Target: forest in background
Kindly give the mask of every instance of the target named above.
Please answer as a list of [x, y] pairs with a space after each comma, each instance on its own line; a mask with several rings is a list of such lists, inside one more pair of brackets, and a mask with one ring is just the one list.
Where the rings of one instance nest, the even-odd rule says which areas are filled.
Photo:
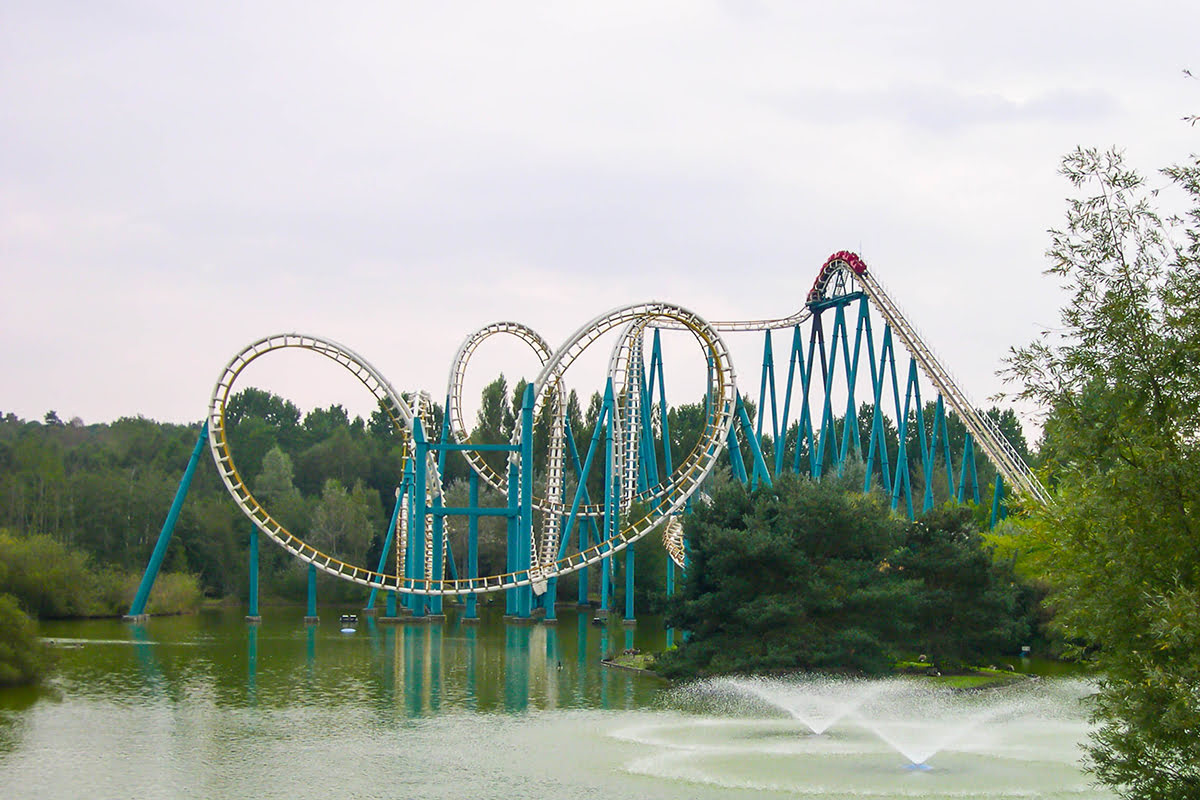
[[[103, 577], [90, 582], [91, 591], [108, 599], [98, 604], [43, 605], [29, 610], [43, 617], [121, 613], [118, 600], [145, 567], [199, 432], [199, 427], [156, 422], [142, 417], [123, 418], [111, 423], [85, 425], [77, 418], [65, 422], [52, 410], [40, 421], [26, 421], [10, 413], [0, 418], [0, 549], [29, 551], [56, 546]], [[351, 418], [340, 404], [303, 413], [291, 400], [251, 387], [233, 395], [227, 409], [227, 430], [238, 468], [264, 506], [287, 527], [317, 547], [356, 563], [375, 565], [393, 507], [402, 458], [400, 436], [383, 411]], [[247, 591], [247, 545], [251, 526], [229, 497], [210, 458], [204, 453], [178, 522], [163, 570], [195, 577], [199, 590], [207, 598], [244, 599]], [[472, 436], [475, 442], [508, 442], [526, 384], [523, 379], [510, 388], [503, 375], [484, 387]], [[267, 545], [261, 552], [262, 591], [267, 600], [303, 602], [305, 589], [304, 567], [281, 550]], [[706, 418], [703, 402], [675, 406], [667, 413], [673, 461], [678, 464], [698, 440]], [[480, 521], [480, 571], [485, 574], [504, 571], [504, 522], [494, 518]], [[566, 413], [581, 456], [586, 453], [602, 403], [595, 393], [584, 408], [572, 391]], [[647, 543], [640, 547], [639, 592], [657, 610], [654, 594], [664, 581], [648, 562], [663, 562]], [[467, 466], [462, 458], [449, 457], [443, 473], [450, 505], [465, 505]], [[988, 411], [1024, 456], [1030, 456], [1016, 418], [1011, 411]], [[541, 419], [535, 429], [535, 481], [544, 480], [548, 420]], [[952, 412], [947, 424], [956, 479], [965, 428]], [[451, 548], [465, 574], [465, 525], [450, 525]], [[345, 599], [362, 589], [330, 579], [321, 586], [324, 598]], [[980, 489], [985, 505], [995, 468], [978, 456]], [[871, 412], [864, 404], [856, 421], [864, 447], [869, 440]], [[13, 562], [35, 570], [44, 557], [9, 558], [8, 583], [15, 581]], [[891, 465], [896, 462], [896, 432], [892, 420], [884, 418]], [[948, 499], [941, 462], [934, 471], [936, 501]], [[482, 486], [480, 505], [502, 505], [503, 495]], [[432, 436], [440, 438], [443, 409], [433, 406]], [[920, 468], [910, 470], [918, 502], [925, 485]], [[593, 470], [589, 488], [593, 498], [601, 496], [601, 471]], [[909, 464], [920, 464], [919, 444], [910, 436]], [[793, 423], [787, 441], [790, 464], [799, 428]], [[933, 403], [924, 413], [926, 429], [933, 427]], [[486, 455], [499, 468], [506, 456], [494, 453]], [[573, 581], [564, 581], [561, 592], [574, 591]], [[24, 576], [23, 583], [37, 584], [37, 576]], [[766, 437], [763, 451], [771, 453], [772, 443]]]

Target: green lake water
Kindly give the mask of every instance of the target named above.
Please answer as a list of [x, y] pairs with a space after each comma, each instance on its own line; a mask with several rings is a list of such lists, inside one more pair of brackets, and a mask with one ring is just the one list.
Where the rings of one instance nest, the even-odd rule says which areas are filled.
[[[563, 610], [558, 625], [507, 625], [488, 607], [480, 626], [461, 625], [453, 608], [446, 623], [386, 625], [361, 616], [356, 632], [340, 633], [339, 609], [323, 609], [320, 625], [304, 626], [299, 609], [265, 609], [261, 625], [247, 625], [238, 611], [152, 619], [141, 627], [110, 620], [42, 623], [41, 634], [53, 641], [58, 669], [44, 688], [0, 690], [0, 798], [506, 798], [542, 794], [557, 798], [900, 797], [1104, 797], [1077, 768], [1078, 746], [1086, 734], [1085, 685], [1077, 680], [1043, 680], [994, 700], [951, 700], [934, 715], [891, 701], [890, 683], [817, 737], [785, 709], [718, 683], [673, 688], [654, 678], [600, 666], [601, 654], [631, 647], [654, 651], [666, 643], [660, 619], [645, 618], [631, 631], [615, 620], [595, 626], [589, 615]], [[906, 769], [905, 745], [926, 738], [936, 750], [927, 771]]]

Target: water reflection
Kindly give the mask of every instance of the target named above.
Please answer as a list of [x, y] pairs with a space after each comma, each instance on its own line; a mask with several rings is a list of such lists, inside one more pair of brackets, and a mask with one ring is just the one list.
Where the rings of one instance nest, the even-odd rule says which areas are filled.
[[643, 620], [636, 630], [622, 630], [618, 620], [595, 625], [588, 610], [562, 609], [558, 625], [503, 623], [500, 608], [483, 607], [479, 624], [461, 624], [456, 606], [444, 623], [383, 624], [367, 617], [357, 633], [340, 633], [336, 613], [326, 613], [327, 625], [303, 625], [293, 609], [265, 609], [263, 623], [250, 626], [233, 610], [186, 617], [154, 618], [144, 625], [125, 625], [107, 620], [45, 623], [42, 634], [78, 644], [58, 649], [60, 668], [54, 682], [68, 692], [126, 702], [132, 697], [170, 703], [202, 697], [220, 707], [325, 707], [363, 702], [377, 713], [400, 718], [431, 717], [454, 709], [515, 712], [561, 708], [636, 708], [653, 702], [663, 684], [655, 679], [600, 666], [603, 655], [632, 646], [650, 650], [662, 647], [666, 636], [659, 621]]

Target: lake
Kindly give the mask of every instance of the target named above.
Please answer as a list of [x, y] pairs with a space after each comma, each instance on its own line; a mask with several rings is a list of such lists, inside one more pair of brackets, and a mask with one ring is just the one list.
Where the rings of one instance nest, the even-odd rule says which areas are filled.
[[[656, 678], [601, 666], [600, 654], [632, 647], [657, 650], [666, 644], [661, 619], [645, 618], [626, 630], [617, 618], [596, 626], [589, 612], [561, 611], [558, 625], [505, 625], [496, 608], [483, 607], [480, 625], [462, 625], [453, 607], [447, 622], [389, 625], [361, 615], [354, 633], [341, 633], [338, 615], [355, 609], [323, 608], [320, 625], [304, 626], [301, 608], [265, 608], [261, 625], [247, 625], [238, 610], [208, 611], [192, 616], [155, 618], [140, 627], [113, 620], [43, 622], [40, 633], [52, 641], [59, 667], [45, 688], [0, 690], [0, 798], [503, 798], [543, 794], [558, 798], [879, 797], [1108, 797], [1090, 784], [1075, 762], [1086, 733], [1085, 683], [1075, 678], [1042, 680], [1008, 691], [902, 699], [896, 682], [820, 685], [781, 682], [751, 689], [725, 680], [672, 688]], [[796, 709], [818, 704], [828, 718], [819, 736]], [[920, 769], [913, 768], [905, 744], [919, 741], [933, 749]]]

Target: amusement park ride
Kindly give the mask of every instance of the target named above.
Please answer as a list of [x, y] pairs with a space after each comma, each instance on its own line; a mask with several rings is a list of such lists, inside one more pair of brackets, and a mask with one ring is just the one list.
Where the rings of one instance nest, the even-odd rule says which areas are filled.
[[[401, 394], [363, 357], [330, 339], [291, 333], [264, 337], [231, 358], [214, 387], [206, 420], [127, 619], [140, 619], [205, 443], [230, 494], [256, 528], [251, 540], [251, 619], [257, 617], [257, 532], [309, 565], [309, 618], [316, 621], [315, 580], [317, 570], [370, 588], [369, 610], [379, 589], [387, 592], [387, 619], [439, 619], [445, 596], [465, 597], [464, 620], [476, 619], [478, 595], [504, 591], [508, 616], [515, 620], [554, 620], [558, 577], [579, 572], [579, 601], [587, 602], [589, 566], [599, 565], [600, 608], [607, 613], [612, 591], [613, 557], [625, 552], [626, 620], [633, 620], [633, 542], [658, 530], [668, 554], [667, 592], [673, 591], [676, 568], [687, 568], [682, 518], [721, 456], [727, 453], [735, 479], [769, 486], [773, 476], [789, 470], [817, 477], [856, 458], [865, 466], [864, 492], [876, 487], [889, 495], [893, 509], [915, 514], [911, 470], [919, 467], [924, 475], [923, 510], [934, 505], [935, 458], [942, 457], [949, 497], [980, 500], [974, 449], [979, 446], [997, 469], [992, 522], [1000, 512], [1004, 483], [1033, 502], [1047, 502], [1045, 490], [993, 421], [974, 407], [856, 254], [842, 250], [826, 259], [800, 311], [781, 319], [712, 322], [669, 302], [650, 302], [618, 307], [585, 323], [555, 350], [533, 330], [517, 322], [497, 322], [472, 333], [460, 346], [450, 368], [442, 431], [431, 431], [432, 401], [427, 393]], [[310, 351], [339, 363], [369, 390], [401, 434], [404, 444], [395, 505], [377, 566], [349, 564], [312, 546], [280, 523], [256, 499], [237, 467], [227, 434], [226, 411], [236, 380], [250, 362], [286, 347]], [[463, 418], [463, 387], [471, 357], [481, 343], [496, 335], [516, 336], [535, 352], [543, 368], [526, 390], [510, 444], [472, 442]], [[690, 332], [707, 363], [706, 420], [697, 444], [678, 464], [672, 463], [661, 331]], [[600, 414], [589, 442], [577, 442], [568, 420], [564, 374], [589, 346], [615, 330]], [[723, 333], [766, 332], [756, 426], [745, 409]], [[507, 522], [507, 569], [503, 574], [478, 575], [478, 522], [487, 515]], [[464, 457], [470, 465], [468, 505], [447, 506], [442, 477], [449, 457]], [[534, 420], [550, 419], [542, 494], [534, 493]], [[771, 332], [792, 330], [785, 391], [778, 393]], [[948, 412], [956, 412], [967, 431], [956, 480], [947, 421]], [[450, 549], [447, 526], [452, 519], [466, 525], [467, 550], [463, 574]], [[853, 421], [863, 400], [873, 409], [868, 442], [853, 423], [836, 426], [838, 412]], [[933, 423], [926, 426], [921, 398], [921, 374], [937, 393]], [[479, 506], [480, 480], [508, 498], [504, 508]], [[507, 455], [507, 470], [495, 470], [482, 454], [497, 451]], [[589, 497], [588, 476], [602, 474], [603, 497]], [[885, 418], [895, 426], [895, 455], [890, 464]], [[916, 443], [922, 464], [909, 466], [906, 443]], [[910, 354], [907, 372], [896, 369], [898, 347]], [[883, 319], [877, 348], [871, 312]], [[789, 426], [794, 414], [798, 433], [789, 453]]]

